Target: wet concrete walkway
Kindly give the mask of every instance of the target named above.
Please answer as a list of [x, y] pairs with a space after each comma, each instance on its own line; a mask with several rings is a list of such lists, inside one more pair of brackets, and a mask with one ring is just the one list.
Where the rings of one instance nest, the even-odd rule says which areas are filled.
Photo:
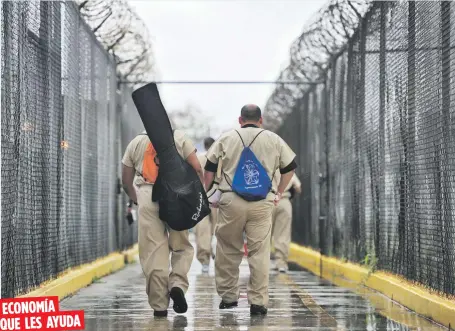
[[271, 272], [270, 283], [270, 303], [267, 317], [250, 317], [246, 294], [246, 286], [249, 270], [245, 259], [241, 266], [241, 296], [238, 308], [220, 311], [218, 305], [220, 300], [216, 292], [212, 260], [210, 273], [206, 275], [201, 273], [201, 265], [195, 259], [190, 273], [190, 286], [187, 296], [189, 311], [183, 315], [177, 315], [173, 312], [171, 303], [168, 319], [154, 319], [153, 312], [148, 305], [145, 289], [145, 280], [138, 262], [128, 265], [125, 269], [97, 281], [93, 284], [61, 302], [61, 310], [84, 309], [85, 313], [86, 330], [94, 331], [165, 330], [307, 330], [319, 331], [340, 330], [389, 330], [421, 330], [426, 331], [447, 330], [420, 317], [396, 304], [379, 294], [363, 289], [350, 289], [337, 287], [305, 271], [291, 271], [285, 275]]

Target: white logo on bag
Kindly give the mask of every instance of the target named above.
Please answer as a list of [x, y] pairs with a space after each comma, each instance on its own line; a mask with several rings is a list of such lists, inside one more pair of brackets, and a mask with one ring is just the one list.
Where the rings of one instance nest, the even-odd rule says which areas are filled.
[[196, 221], [199, 218], [201, 210], [202, 210], [203, 198], [202, 193], [199, 193], [199, 201], [200, 203], [195, 214], [193, 214], [192, 219], [192, 220]]
[[242, 170], [244, 170], [244, 175], [245, 183], [248, 185], [257, 185], [259, 182], [259, 171], [257, 170], [257, 166], [254, 162], [250, 161], [246, 161], [248, 163], [243, 166]]

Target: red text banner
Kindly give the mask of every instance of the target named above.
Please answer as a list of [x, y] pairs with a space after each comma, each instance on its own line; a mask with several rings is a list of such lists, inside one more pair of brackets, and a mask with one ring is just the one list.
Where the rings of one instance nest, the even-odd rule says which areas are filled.
[[0, 330], [11, 331], [40, 330], [44, 331], [71, 330], [84, 330], [85, 326], [84, 319], [84, 310], [70, 311], [60, 311], [59, 306], [58, 297], [35, 297], [33, 298], [0, 299]]

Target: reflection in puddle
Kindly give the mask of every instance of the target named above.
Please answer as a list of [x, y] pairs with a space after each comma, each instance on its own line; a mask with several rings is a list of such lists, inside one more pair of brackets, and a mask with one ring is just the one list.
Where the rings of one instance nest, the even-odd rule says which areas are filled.
[[128, 265], [124, 270], [104, 278], [104, 283], [96, 283], [61, 303], [61, 309], [84, 309], [86, 329], [91, 331], [194, 330], [271, 330], [352, 331], [362, 330], [375, 331], [438, 331], [447, 330], [426, 320], [394, 303], [382, 295], [364, 288], [359, 288], [348, 283], [338, 287], [307, 272], [294, 270], [287, 275], [280, 275], [272, 272], [270, 276], [270, 302], [267, 316], [250, 316], [246, 293], [249, 269], [245, 261], [241, 264], [239, 307], [231, 310], [220, 311], [218, 307], [220, 300], [215, 288], [213, 265], [209, 275], [201, 275], [200, 266], [195, 259], [190, 274], [190, 286], [187, 296], [189, 311], [184, 315], [177, 315], [169, 308], [169, 317], [157, 319], [153, 318], [153, 312], [148, 305], [145, 289], [145, 281], [139, 263]]

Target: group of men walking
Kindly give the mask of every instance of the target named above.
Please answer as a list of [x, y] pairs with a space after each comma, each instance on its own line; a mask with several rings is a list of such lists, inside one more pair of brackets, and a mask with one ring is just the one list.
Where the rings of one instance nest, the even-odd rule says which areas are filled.
[[[212, 199], [211, 214], [195, 226], [197, 258], [202, 265], [202, 272], [208, 272], [211, 257], [215, 259], [215, 276], [217, 292], [221, 298], [219, 309], [228, 309], [237, 306], [239, 298], [239, 267], [244, 255], [244, 238], [246, 238], [250, 276], [247, 289], [251, 315], [267, 315], [269, 274], [272, 240], [275, 251], [276, 270], [286, 273], [291, 232], [292, 206], [290, 200], [294, 194], [300, 192], [300, 183], [294, 173], [297, 166], [294, 153], [279, 135], [262, 128], [262, 117], [260, 108], [254, 104], [242, 107], [239, 119], [240, 129], [228, 131], [215, 141], [210, 138], [204, 139], [205, 154], [198, 154], [192, 141], [180, 130], [174, 130], [174, 138], [177, 151], [195, 170], [203, 181], [206, 191], [216, 191], [220, 199]], [[155, 316], [167, 316], [167, 311], [171, 298], [177, 314], [187, 312], [185, 294], [188, 288], [188, 273], [193, 260], [194, 250], [189, 240], [189, 231], [174, 231], [159, 219], [158, 204], [152, 201], [151, 197], [159, 163], [147, 135], [143, 134], [133, 139], [127, 147], [122, 161], [123, 165], [122, 181], [125, 191], [138, 206], [138, 234], [140, 263], [146, 278], [146, 290], [149, 302]], [[212, 251], [211, 242], [214, 233], [217, 240], [216, 253]]]

